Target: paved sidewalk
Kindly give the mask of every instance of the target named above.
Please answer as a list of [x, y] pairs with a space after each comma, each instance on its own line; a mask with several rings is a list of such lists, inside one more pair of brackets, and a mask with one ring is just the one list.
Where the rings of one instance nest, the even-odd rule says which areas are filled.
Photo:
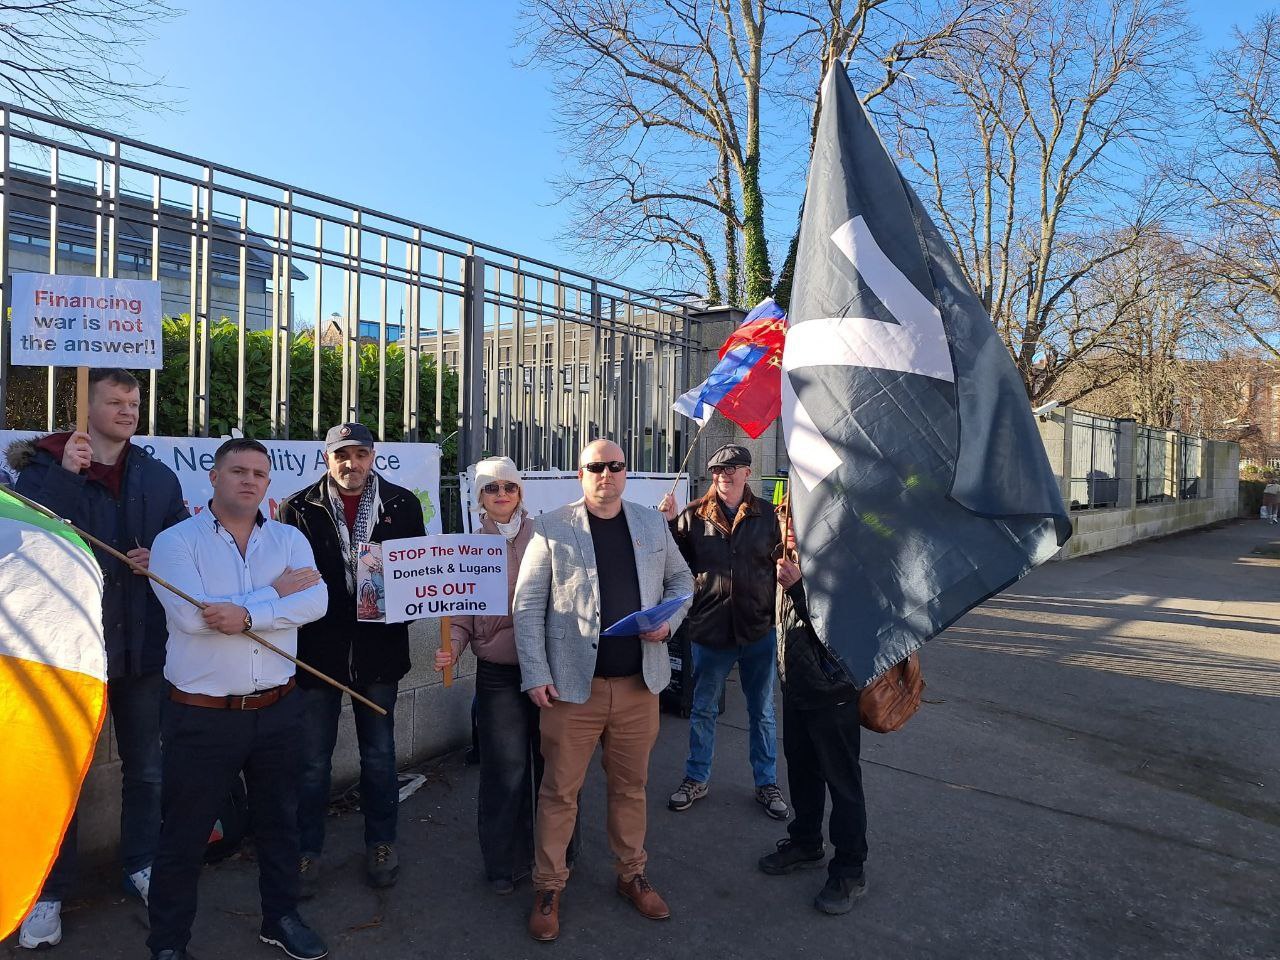
[[[1280, 534], [1254, 520], [1049, 566], [975, 611], [925, 649], [928, 706], [898, 735], [865, 735], [863, 752], [870, 821], [869, 892], [851, 914], [833, 919], [809, 906], [823, 874], [765, 877], [753, 865], [784, 833], [752, 799], [742, 698], [731, 685], [710, 796], [682, 815], [667, 812], [664, 799], [681, 777], [688, 725], [666, 715], [650, 775], [650, 876], [674, 908], [670, 922], [647, 922], [616, 896], [603, 827], [602, 779], [597, 768], [587, 784], [585, 853], [567, 892], [558, 944], [536, 945], [523, 932], [531, 895], [526, 884], [511, 898], [495, 898], [483, 884], [474, 832], [476, 772], [452, 756], [428, 768], [430, 782], [402, 808], [402, 879], [394, 890], [377, 894], [363, 885], [359, 817], [332, 818], [325, 890], [303, 913], [328, 938], [334, 958], [713, 958], [1245, 958], [1280, 957], [1280, 560], [1251, 552]], [[284, 957], [258, 942], [255, 864], [245, 858], [207, 869], [191, 955], [196, 960]], [[65, 912], [65, 941], [51, 956], [77, 960], [145, 957], [145, 914], [101, 879]], [[0, 955], [31, 956], [7, 942]]]

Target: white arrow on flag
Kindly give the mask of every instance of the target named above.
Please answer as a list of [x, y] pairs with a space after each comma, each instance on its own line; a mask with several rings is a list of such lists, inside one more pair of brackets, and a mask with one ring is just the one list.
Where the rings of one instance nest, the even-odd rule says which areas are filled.
[[831, 234], [832, 243], [849, 259], [866, 284], [898, 321], [897, 325], [866, 317], [817, 318], [793, 325], [787, 332], [782, 361], [782, 414], [791, 468], [810, 491], [843, 463], [796, 396], [789, 374], [793, 370], [816, 366], [853, 366], [898, 371], [954, 382], [954, 374], [948, 342], [939, 311], [889, 259], [876, 242], [863, 217], [857, 215]]

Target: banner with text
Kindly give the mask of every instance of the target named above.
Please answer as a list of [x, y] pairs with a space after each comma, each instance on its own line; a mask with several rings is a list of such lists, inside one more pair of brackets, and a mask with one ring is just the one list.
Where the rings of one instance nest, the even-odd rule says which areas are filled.
[[383, 542], [383, 573], [385, 590], [386, 622], [393, 623], [423, 618], [457, 615], [506, 615], [509, 609], [505, 538], [499, 535], [463, 534], [397, 539]]
[[12, 275], [11, 362], [17, 365], [107, 367], [162, 369], [162, 328], [161, 285], [158, 281], [109, 279], [80, 276], [20, 273]]
[[[388, 442], [375, 446], [375, 470], [389, 481], [410, 490], [421, 503], [427, 530], [435, 534], [441, 530], [439, 512], [440, 448], [437, 444]], [[176, 473], [189, 509], [195, 514], [204, 508], [213, 494], [207, 473], [212, 468], [214, 454], [225, 438], [191, 438], [136, 436], [132, 442], [144, 448]], [[264, 510], [273, 519], [279, 502], [289, 495], [317, 481], [326, 472], [323, 441], [262, 440], [270, 454], [272, 470]], [[13, 441], [35, 439], [44, 434], [21, 431], [0, 431], [0, 449], [7, 449]], [[9, 470], [5, 462], [0, 472]]]
[[[523, 506], [531, 516], [536, 516], [581, 499], [583, 494], [580, 480], [574, 472], [558, 471], [528, 471], [523, 473]], [[647, 506], [656, 506], [676, 481], [676, 474], [636, 472], [628, 474], [623, 498]], [[473, 488], [474, 476], [468, 473], [459, 475], [461, 502], [465, 527], [470, 530], [479, 528], [478, 508], [478, 492]], [[676, 488], [677, 509], [681, 509], [688, 501], [688, 477], [682, 474]]]

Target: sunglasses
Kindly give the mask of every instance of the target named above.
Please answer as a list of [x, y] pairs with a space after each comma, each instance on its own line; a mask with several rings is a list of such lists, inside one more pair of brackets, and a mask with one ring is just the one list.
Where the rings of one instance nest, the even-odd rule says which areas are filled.
[[714, 476], [723, 474], [730, 477], [734, 476], [739, 468], [739, 465], [719, 465], [710, 467], [710, 473]]
[[583, 464], [582, 469], [595, 474], [602, 474], [606, 469], [611, 473], [618, 473], [626, 470], [626, 463], [623, 461], [617, 461], [601, 462], [597, 461]]
[[491, 482], [481, 487], [482, 492], [491, 495], [497, 495], [500, 491], [512, 495], [519, 492], [520, 488], [519, 484], [512, 482], [499, 483], [497, 482]]

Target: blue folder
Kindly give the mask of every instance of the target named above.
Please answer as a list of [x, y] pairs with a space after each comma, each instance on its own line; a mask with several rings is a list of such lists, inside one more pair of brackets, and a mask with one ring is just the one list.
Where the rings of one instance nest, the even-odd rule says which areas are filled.
[[693, 594], [689, 593], [661, 603], [653, 607], [626, 616], [610, 626], [601, 633], [602, 637], [632, 636], [656, 629], [668, 620], [678, 609], [692, 598]]

